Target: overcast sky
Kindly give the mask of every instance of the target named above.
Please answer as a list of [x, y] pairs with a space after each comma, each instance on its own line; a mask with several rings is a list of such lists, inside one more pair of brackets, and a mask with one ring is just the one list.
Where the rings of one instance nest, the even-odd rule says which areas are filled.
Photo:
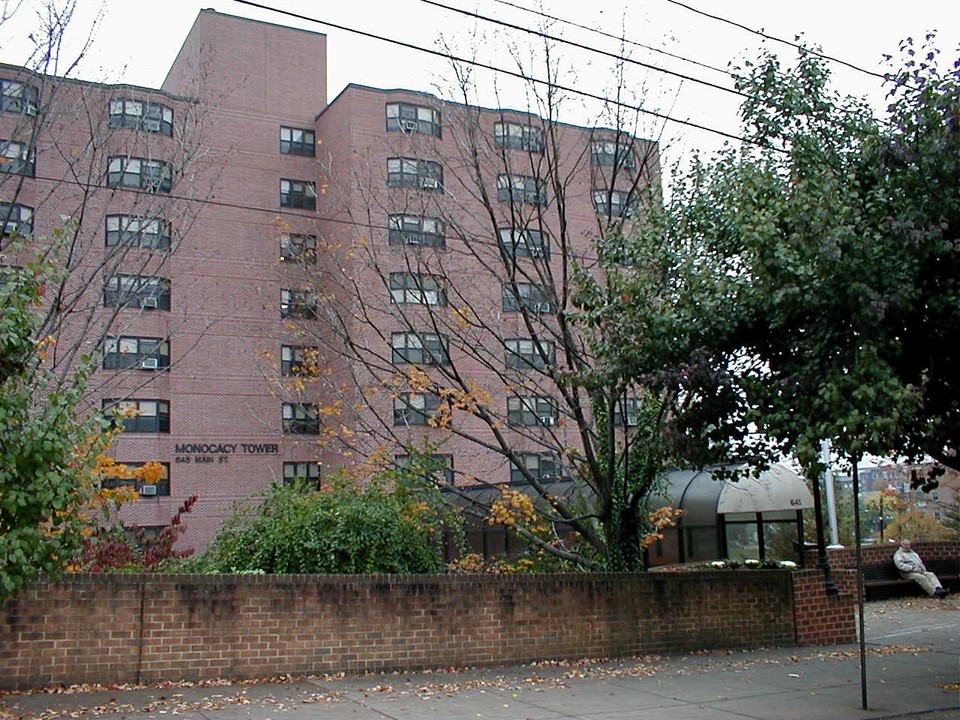
[[[265, 0], [263, 4], [323, 22], [316, 23], [230, 0], [166, 0], [160, 3], [137, 0], [83, 0], [66, 46], [68, 55], [87, 35], [99, 9], [101, 16], [94, 34], [92, 50], [74, 75], [83, 79], [158, 87], [201, 8], [327, 33], [330, 100], [351, 82], [385, 88], [398, 87], [432, 91], [449, 86], [451, 66], [441, 59], [331, 27], [330, 23], [435, 49], [441, 40], [456, 52], [502, 68], [516, 69], [511, 47], [526, 58], [534, 36], [461, 15], [421, 0], [352, 0], [334, 3], [311, 0]], [[435, 0], [529, 28], [540, 29], [578, 43], [619, 55], [625, 49], [633, 59], [729, 88], [732, 81], [722, 70], [767, 48], [787, 59], [796, 54], [791, 48], [748, 31], [696, 13], [668, 0], [592, 0], [588, 2], [517, 0]], [[901, 39], [938, 30], [939, 45], [950, 62], [960, 56], [960, 1], [920, 0], [911, 4], [857, 0], [807, 0], [803, 3], [772, 0], [683, 0], [686, 5], [790, 41], [801, 35], [807, 43], [819, 45], [825, 53], [870, 71], [883, 72], [883, 54], [896, 54]], [[643, 107], [726, 132], [736, 133], [738, 100], [733, 94], [635, 65], [627, 65], [626, 84], [642, 98]], [[579, 48], [559, 47], [562, 81], [597, 95], [609, 96], [615, 89], [615, 61]], [[20, 65], [25, 59], [39, 1], [23, 0], [15, 19], [0, 26], [0, 60]], [[642, 115], [637, 134], [661, 138], [666, 148], [708, 148], [722, 142], [722, 137]], [[487, 70], [475, 70], [481, 105], [525, 108], [524, 94], [516, 82]], [[838, 90], [870, 97], [879, 106], [882, 100], [881, 80], [841, 65], [833, 66]], [[572, 96], [567, 105], [570, 122], [592, 124], [600, 111], [596, 103]], [[626, 37], [626, 45], [574, 25]], [[527, 8], [559, 18], [553, 22], [519, 8]], [[684, 62], [663, 52], [698, 62]]]

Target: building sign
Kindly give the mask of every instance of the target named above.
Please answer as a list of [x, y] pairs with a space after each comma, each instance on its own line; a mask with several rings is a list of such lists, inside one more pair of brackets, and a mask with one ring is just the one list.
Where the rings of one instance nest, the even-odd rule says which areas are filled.
[[243, 442], [190, 442], [188, 443], [176, 443], [174, 447], [175, 463], [217, 463], [222, 464], [228, 462], [231, 456], [237, 455], [250, 456], [279, 455], [279, 444], [275, 443]]

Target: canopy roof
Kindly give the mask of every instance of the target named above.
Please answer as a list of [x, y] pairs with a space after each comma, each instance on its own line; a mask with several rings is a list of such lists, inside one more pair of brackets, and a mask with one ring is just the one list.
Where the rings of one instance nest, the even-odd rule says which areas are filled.
[[683, 525], [688, 526], [715, 525], [717, 515], [735, 513], [758, 513], [789, 510], [799, 510], [813, 507], [813, 498], [803, 478], [785, 466], [777, 464], [761, 473], [759, 477], [746, 477], [737, 481], [713, 480], [715, 469], [671, 471], [665, 475], [665, 485], [661, 493], [666, 504], [684, 510]]

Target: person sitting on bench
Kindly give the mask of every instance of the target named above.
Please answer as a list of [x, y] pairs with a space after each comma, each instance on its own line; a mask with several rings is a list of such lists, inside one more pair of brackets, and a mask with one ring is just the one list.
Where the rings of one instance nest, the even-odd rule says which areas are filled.
[[903, 539], [894, 555], [894, 563], [902, 578], [912, 580], [919, 584], [928, 595], [942, 599], [950, 592], [942, 586], [935, 574], [926, 570], [925, 566], [918, 554], [911, 549], [911, 540]]

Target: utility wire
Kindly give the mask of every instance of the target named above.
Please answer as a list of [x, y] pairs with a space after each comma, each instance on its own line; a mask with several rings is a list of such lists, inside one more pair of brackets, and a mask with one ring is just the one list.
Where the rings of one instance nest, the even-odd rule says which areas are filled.
[[508, 0], [494, 0], [496, 3], [517, 9], [534, 15], [543, 18], [583, 30], [607, 38], [669, 57], [731, 77], [735, 77], [727, 70], [658, 48], [625, 38], [599, 29], [593, 28], [556, 16], [540, 11], [534, 10]]
[[700, 10], [677, 0], [664, 0], [667, 2], [704, 17], [733, 26], [766, 39], [781, 43], [799, 50], [809, 53], [822, 59], [842, 65], [862, 73], [884, 80], [889, 79], [886, 75], [860, 67], [852, 63], [826, 54], [801, 45], [766, 33], [762, 30], [757, 30], [732, 20]]
[[586, 91], [499, 67], [446, 52], [427, 48], [403, 41], [379, 35], [293, 12], [284, 10], [250, 0], [233, 0], [240, 4], [271, 12], [383, 42], [483, 69], [532, 83], [567, 92], [653, 117], [661, 120], [700, 130], [726, 138], [780, 152], [786, 151], [737, 134], [721, 130], [688, 120], [684, 120], [662, 113]]
[[691, 76], [600, 49], [572, 41], [537, 30], [513, 24], [503, 20], [482, 15], [475, 11], [470, 11], [454, 7], [435, 0], [419, 0], [423, 3], [515, 30], [527, 33], [545, 39], [613, 59], [619, 62], [625, 62], [657, 72], [745, 98], [758, 99], [746, 93]]

